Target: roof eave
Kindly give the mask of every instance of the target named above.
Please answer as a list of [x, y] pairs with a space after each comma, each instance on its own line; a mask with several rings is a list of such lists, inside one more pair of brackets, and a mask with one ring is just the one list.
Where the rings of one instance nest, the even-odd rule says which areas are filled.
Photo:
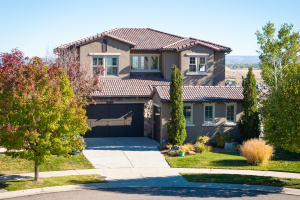
[[[206, 99], [202, 100], [183, 100], [183, 102], [241, 102], [244, 100], [240, 99]], [[161, 99], [161, 102], [168, 102], [171, 100], [165, 99]]]
[[128, 96], [116, 95], [113, 95], [109, 96], [91, 96], [96, 99], [105, 98], [150, 98], [150, 95], [141, 95], [143, 96], [134, 95], [130, 96], [130, 95]]

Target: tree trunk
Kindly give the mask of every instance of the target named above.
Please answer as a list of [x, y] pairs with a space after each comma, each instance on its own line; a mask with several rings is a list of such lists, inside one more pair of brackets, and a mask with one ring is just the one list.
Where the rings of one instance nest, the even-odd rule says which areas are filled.
[[275, 78], [274, 76], [275, 80], [275, 88], [277, 92], [277, 69], [275, 61], [275, 58], [274, 60], [274, 64]]
[[39, 179], [39, 166], [36, 165], [35, 168], [35, 180], [38, 181]]

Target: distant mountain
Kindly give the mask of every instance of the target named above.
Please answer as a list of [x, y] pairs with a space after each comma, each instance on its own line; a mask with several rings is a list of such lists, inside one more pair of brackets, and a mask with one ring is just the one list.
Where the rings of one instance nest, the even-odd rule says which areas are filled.
[[233, 56], [227, 55], [229, 56], [226, 56], [225, 62], [226, 65], [231, 64], [258, 64], [260, 61], [258, 56]]

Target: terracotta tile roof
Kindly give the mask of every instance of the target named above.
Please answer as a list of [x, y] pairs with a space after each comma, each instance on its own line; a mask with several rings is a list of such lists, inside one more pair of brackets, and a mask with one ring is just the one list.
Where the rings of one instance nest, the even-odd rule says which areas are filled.
[[[241, 101], [243, 98], [243, 88], [239, 86], [183, 86], [183, 100], [186, 101]], [[157, 86], [156, 88], [155, 86], [153, 93], [156, 92], [161, 100], [162, 101], [169, 101], [169, 86]]]
[[133, 74], [135, 75], [131, 75], [130, 79], [104, 79], [100, 81], [103, 83], [103, 87], [101, 92], [96, 92], [91, 95], [96, 98], [107, 97], [149, 97], [153, 89], [152, 86], [163, 85], [168, 85], [171, 83], [168, 81], [164, 80], [161, 74]]
[[213, 49], [217, 51], [231, 51], [231, 48], [206, 41], [193, 38], [186, 38], [179, 36], [163, 32], [148, 28], [117, 28], [112, 30], [111, 30], [92, 36], [73, 42], [62, 45], [54, 50], [55, 51], [61, 48], [67, 48], [73, 45], [79, 46], [92, 41], [97, 40], [103, 37], [108, 37], [130, 44], [132, 47], [132, 49], [149, 50], [149, 49], [154, 50], [175, 50], [179, 51], [192, 46], [199, 44]]

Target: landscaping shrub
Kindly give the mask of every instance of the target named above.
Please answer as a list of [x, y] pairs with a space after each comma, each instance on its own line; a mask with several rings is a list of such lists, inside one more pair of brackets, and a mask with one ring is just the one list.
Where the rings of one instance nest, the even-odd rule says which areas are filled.
[[210, 146], [208, 146], [202, 143], [198, 142], [194, 145], [195, 152], [196, 151], [198, 153], [202, 153], [211, 151], [212, 147]]
[[187, 143], [181, 147], [187, 152], [190, 151], [194, 149], [194, 146], [190, 143]]
[[170, 149], [173, 145], [168, 142], [167, 142], [163, 144], [163, 148], [168, 149]]
[[178, 156], [178, 152], [174, 151], [169, 151], [168, 154], [171, 158], [172, 157]]
[[255, 164], [262, 163], [262, 165], [266, 165], [267, 163], [271, 158], [274, 152], [274, 150], [272, 146], [265, 144], [267, 143], [263, 140], [260, 140], [256, 138], [252, 139], [250, 139], [244, 142], [243, 144], [240, 148], [241, 155], [244, 156], [249, 164]]
[[231, 142], [229, 139], [230, 135], [228, 130], [227, 132], [224, 133], [224, 132], [219, 133], [218, 131], [216, 134], [217, 135], [215, 139], [217, 142], [217, 146], [223, 148], [224, 148], [225, 144], [226, 143]]
[[239, 144], [237, 145], [236, 146], [236, 150], [240, 150], [240, 147], [243, 145]]
[[208, 143], [210, 139], [210, 137], [206, 136], [200, 136], [199, 138], [198, 136], [197, 142], [203, 143], [204, 144], [208, 144]]

